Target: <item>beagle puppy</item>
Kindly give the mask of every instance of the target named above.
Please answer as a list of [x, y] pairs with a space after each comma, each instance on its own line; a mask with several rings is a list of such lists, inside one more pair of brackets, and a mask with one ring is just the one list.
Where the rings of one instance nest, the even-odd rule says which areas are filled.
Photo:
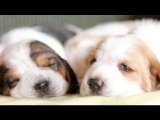
[[95, 95], [105, 96], [110, 97], [120, 97], [132, 95], [157, 90], [160, 80], [160, 62], [159, 64], [160, 56], [160, 22], [152, 20], [140, 20], [138, 21], [130, 21], [116, 22], [98, 25], [82, 32], [82, 33], [71, 39], [66, 43], [65, 48], [67, 55], [68, 60], [70, 64], [74, 70], [77, 76], [80, 86], [80, 94], [84, 96]]
[[42, 27], [24, 27], [22, 28], [18, 28], [11, 30], [2, 36], [0, 40], [0, 94], [3, 95], [10, 96], [18, 98], [37, 98], [48, 97], [61, 96], [67, 93], [77, 93], [79, 88], [76, 75], [68, 63], [65, 56], [64, 49], [59, 39], [55, 36], [42, 31]]

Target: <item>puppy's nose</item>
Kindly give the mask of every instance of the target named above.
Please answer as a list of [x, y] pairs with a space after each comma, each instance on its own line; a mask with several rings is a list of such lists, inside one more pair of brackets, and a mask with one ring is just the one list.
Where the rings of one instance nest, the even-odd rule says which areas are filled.
[[43, 81], [38, 83], [34, 86], [35, 90], [36, 90], [40, 92], [47, 92], [48, 91], [49, 83], [48, 81]]
[[92, 91], [96, 91], [100, 90], [103, 85], [103, 82], [102, 81], [97, 79], [92, 79], [92, 78], [88, 80], [88, 83], [89, 87]]

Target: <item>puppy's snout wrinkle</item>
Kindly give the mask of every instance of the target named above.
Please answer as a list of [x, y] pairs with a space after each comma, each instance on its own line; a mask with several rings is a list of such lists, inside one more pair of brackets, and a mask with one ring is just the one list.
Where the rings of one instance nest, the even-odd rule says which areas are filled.
[[91, 79], [88, 80], [88, 84], [90, 89], [94, 92], [98, 91], [102, 88], [103, 84], [104, 83], [100, 80], [91, 78]]

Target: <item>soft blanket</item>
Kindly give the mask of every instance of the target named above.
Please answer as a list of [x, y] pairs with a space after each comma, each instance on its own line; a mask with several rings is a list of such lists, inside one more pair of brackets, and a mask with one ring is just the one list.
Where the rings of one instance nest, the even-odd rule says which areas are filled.
[[78, 94], [76, 95], [69, 95], [58, 97], [45, 98], [37, 99], [18, 99], [10, 97], [2, 96], [0, 96], [0, 105], [160, 105], [160, 91], [155, 91], [157, 92], [152, 92], [148, 93], [140, 94], [132, 96], [118, 98], [114, 98], [98, 96], [91, 96], [83, 97]]

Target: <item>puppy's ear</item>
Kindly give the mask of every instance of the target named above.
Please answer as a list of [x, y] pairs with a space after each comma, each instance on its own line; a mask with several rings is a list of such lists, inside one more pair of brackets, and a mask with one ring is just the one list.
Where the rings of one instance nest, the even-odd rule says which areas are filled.
[[3, 74], [2, 76], [3, 72], [1, 65], [0, 66], [0, 94], [2, 94], [2, 90], [3, 78]]
[[150, 78], [152, 81], [151, 80], [152, 84], [152, 87], [155, 88], [159, 85], [157, 84], [160, 84], [160, 64], [158, 60], [157, 59], [153, 59], [151, 60], [150, 61], [150, 68], [149, 66], [150, 72]]
[[3, 87], [4, 77], [4, 76], [8, 69], [3, 65], [0, 65], [0, 94], [2, 94]]
[[48, 57], [50, 56], [54, 57], [52, 56], [58, 56], [55, 51], [48, 46], [42, 43], [43, 42], [36, 41], [34, 41], [30, 43], [30, 56], [33, 61], [38, 65], [36, 66], [40, 66], [41, 67], [46, 65], [50, 63], [49, 62]]
[[65, 60], [61, 58], [58, 58], [62, 60], [60, 61], [63, 61], [63, 65], [65, 68], [65, 76], [66, 80], [70, 82], [70, 87], [68, 91], [68, 93], [72, 93], [71, 94], [75, 93], [79, 93], [79, 88], [80, 90], [77, 78], [75, 73], [66, 60]]
[[151, 81], [151, 88], [149, 89], [156, 89], [158, 85], [160, 82], [160, 64], [154, 53], [148, 48], [149, 49], [145, 49], [143, 52], [147, 55], [148, 63], [149, 67], [148, 65], [150, 73], [150, 78], [149, 78]]
[[49, 47], [41, 42], [38, 41], [34, 41], [30, 43], [31, 53], [30, 52], [31, 57], [35, 55], [37, 55], [49, 52], [53, 52], [53, 50]]

